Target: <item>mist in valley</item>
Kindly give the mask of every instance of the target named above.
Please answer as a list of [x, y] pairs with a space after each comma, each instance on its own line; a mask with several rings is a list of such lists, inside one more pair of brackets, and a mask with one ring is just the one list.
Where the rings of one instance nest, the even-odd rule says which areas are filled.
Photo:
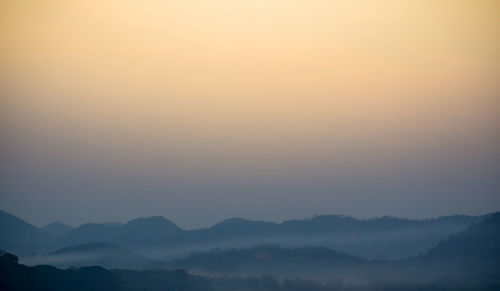
[[[452, 216], [423, 220], [414, 220], [386, 217], [361, 220], [345, 216], [322, 216], [279, 223], [231, 219], [204, 229], [184, 230], [164, 218], [157, 217], [136, 219], [124, 224], [96, 224], [89, 228], [87, 224], [71, 229], [58, 225], [59, 233], [50, 228], [50, 245], [34, 243], [20, 251], [21, 255], [16, 263], [2, 262], [4, 272], [20, 276], [22, 270], [32, 269], [31, 274], [39, 272], [42, 266], [54, 266], [54, 272], [71, 272], [99, 266], [109, 270], [104, 277], [143, 290], [163, 290], [166, 279], [178, 282], [177, 276], [182, 277], [186, 286], [200, 279], [205, 283], [193, 290], [249, 290], [432, 290], [493, 290], [499, 286], [500, 262], [500, 213], [493, 213], [480, 216]], [[11, 237], [1, 247], [8, 252], [14, 249], [4, 248], [17, 239], [23, 240], [25, 236], [40, 237], [42, 233], [49, 235], [46, 227], [37, 228], [2, 211], [4, 226], [11, 230]], [[74, 245], [64, 245], [75, 242], [75, 237], [81, 242]], [[179, 290], [192, 290], [184, 286]]]

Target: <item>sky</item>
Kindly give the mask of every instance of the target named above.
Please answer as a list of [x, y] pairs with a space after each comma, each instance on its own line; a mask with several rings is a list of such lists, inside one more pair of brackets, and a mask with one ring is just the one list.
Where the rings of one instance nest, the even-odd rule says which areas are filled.
[[142, 0], [4, 0], [0, 2], [0, 169], [1, 173], [0, 208], [39, 226], [57, 220], [76, 226], [84, 222], [127, 221], [135, 217], [161, 215], [186, 228], [204, 227], [230, 217], [277, 221], [323, 214], [343, 214], [363, 218], [387, 215], [421, 218], [461, 213], [476, 215], [500, 210], [500, 3], [493, 0], [378, 0], [272, 0]]

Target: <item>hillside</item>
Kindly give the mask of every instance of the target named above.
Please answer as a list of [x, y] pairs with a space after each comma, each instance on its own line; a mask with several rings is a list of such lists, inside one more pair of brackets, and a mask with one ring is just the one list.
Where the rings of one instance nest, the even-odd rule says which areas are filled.
[[355, 256], [320, 247], [283, 248], [276, 245], [263, 245], [244, 249], [220, 250], [216, 250], [209, 252], [194, 253], [184, 258], [175, 259], [167, 263], [166, 266], [172, 268], [182, 268], [203, 274], [228, 275], [263, 275], [270, 274], [283, 277], [320, 277], [330, 273], [342, 274], [354, 267], [360, 266], [366, 264], [365, 260]]
[[457, 234], [451, 236], [446, 240], [442, 241], [435, 247], [429, 250], [426, 256], [428, 258], [439, 258], [443, 259], [453, 257], [461, 257], [465, 258], [472, 257], [483, 260], [496, 260], [500, 265], [500, 212], [491, 215], [487, 218]]
[[206, 279], [190, 275], [182, 271], [161, 271], [160, 273], [152, 271], [130, 271], [116, 270], [110, 271], [98, 266], [85, 267], [81, 268], [72, 268], [64, 270], [49, 266], [41, 266], [28, 267], [18, 263], [18, 258], [12, 254], [0, 253], [0, 290], [33, 291], [51, 290], [52, 291], [65, 291], [69, 290], [76, 291], [154, 291], [165, 290], [188, 291], [209, 291], [213, 290], [209, 281]]
[[0, 210], [0, 249], [12, 252], [22, 253], [26, 253], [46, 248], [50, 246], [55, 242], [55, 238], [51, 235], [42, 231], [36, 227], [15, 216]]
[[21, 263], [28, 265], [50, 265], [62, 268], [92, 266], [99, 266], [112, 269], [142, 269], [147, 267], [152, 263], [151, 260], [145, 258], [129, 250], [107, 243], [89, 243], [65, 248], [46, 254], [23, 258]]
[[260, 221], [251, 221], [243, 219], [232, 219], [226, 220], [209, 228], [193, 231], [188, 234], [188, 240], [183, 247], [191, 244], [197, 246], [193, 250], [209, 250], [215, 247], [227, 248], [238, 247], [249, 247], [260, 244], [277, 244], [287, 247], [314, 246], [321, 246], [346, 252], [373, 259], [400, 259], [424, 253], [440, 241], [478, 221], [481, 218], [460, 215], [442, 217], [437, 219], [419, 220], [414, 220], [389, 217], [385, 217], [362, 220], [345, 216], [331, 215], [315, 216], [310, 219], [285, 221], [280, 224]]
[[186, 257], [171, 260], [165, 267], [185, 268], [195, 273], [219, 276], [233, 275], [248, 276], [272, 275], [280, 278], [295, 277], [325, 282], [336, 280], [349, 283], [358, 282], [377, 282], [390, 285], [419, 284], [434, 284], [452, 286], [474, 286], [480, 288], [487, 286], [500, 286], [500, 213], [487, 216], [484, 220], [472, 225], [463, 231], [442, 241], [432, 248], [425, 254], [407, 259], [390, 261], [384, 260], [367, 260], [351, 255], [320, 247], [286, 248], [273, 245], [255, 247], [243, 249], [221, 250], [194, 253]]

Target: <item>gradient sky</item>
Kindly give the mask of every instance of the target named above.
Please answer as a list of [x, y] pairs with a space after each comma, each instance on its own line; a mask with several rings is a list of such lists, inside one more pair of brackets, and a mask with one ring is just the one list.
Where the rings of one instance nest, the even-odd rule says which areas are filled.
[[492, 0], [352, 0], [164, 0], [47, 0], [4, 0], [0, 2], [1, 170], [0, 208], [39, 226], [57, 220], [76, 225], [84, 222], [125, 221], [140, 216], [162, 215], [187, 228], [205, 226], [232, 216], [275, 221], [331, 213], [365, 217], [388, 215], [419, 218], [459, 213], [480, 214], [500, 209], [500, 2]]

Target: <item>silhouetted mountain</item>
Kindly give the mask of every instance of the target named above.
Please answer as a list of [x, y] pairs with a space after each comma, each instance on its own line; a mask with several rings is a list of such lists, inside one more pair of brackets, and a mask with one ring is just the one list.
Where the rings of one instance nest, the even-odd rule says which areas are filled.
[[475, 258], [483, 260], [496, 260], [500, 267], [500, 212], [489, 215], [490, 216], [485, 219], [457, 234], [450, 236], [450, 238], [440, 242], [437, 246], [429, 250], [426, 256], [428, 258], [455, 258], [459, 257], [466, 258]]
[[120, 229], [119, 235], [113, 239], [117, 244], [129, 246], [135, 246], [140, 248], [145, 247], [152, 247], [163, 246], [181, 238], [185, 231], [170, 221], [162, 217], [156, 216], [157, 217], [141, 218], [135, 219], [129, 222], [122, 227]]
[[398, 284], [437, 283], [452, 286], [457, 290], [477, 290], [481, 289], [500, 290], [500, 213], [484, 215], [484, 220], [470, 226], [466, 229], [440, 242], [423, 255], [398, 261], [372, 261], [368, 270], [356, 270], [357, 274], [364, 273], [368, 281], [379, 281], [383, 279], [386, 284]]
[[407, 265], [411, 265], [415, 268], [426, 269], [429, 273], [442, 274], [448, 274], [448, 278], [452, 278], [459, 284], [464, 281], [479, 281], [485, 283], [500, 284], [500, 212], [486, 216], [485, 219], [457, 234], [451, 236], [447, 239], [442, 241], [435, 247], [430, 249], [427, 254], [416, 258], [407, 260]]
[[64, 236], [58, 243], [60, 247], [76, 245], [89, 243], [96, 242], [112, 242], [113, 240], [120, 232], [121, 227], [117, 227], [100, 224], [92, 223], [88, 223], [80, 226], [74, 229]]
[[172, 257], [185, 255], [193, 251], [206, 251], [216, 247], [224, 249], [239, 248], [246, 248], [262, 244], [278, 244], [285, 247], [322, 246], [369, 258], [382, 259], [399, 259], [424, 253], [440, 241], [479, 221], [482, 218], [462, 215], [443, 217], [437, 219], [415, 220], [386, 217], [361, 220], [345, 216], [331, 215], [317, 216], [310, 219], [286, 221], [282, 223], [255, 221], [238, 218], [228, 219], [208, 228], [189, 231], [185, 231], [163, 217], [154, 217], [134, 219], [126, 224], [112, 223], [87, 223], [71, 230], [51, 244], [54, 236], [46, 234], [52, 229], [59, 234], [68, 230], [59, 224], [52, 225], [43, 228], [44, 232], [4, 212], [0, 217], [4, 222], [1, 230], [3, 242], [0, 246], [8, 250], [16, 250], [20, 252], [30, 252], [49, 247], [55, 249], [82, 244], [97, 242], [105, 242], [118, 245], [153, 256]]
[[36, 227], [20, 219], [15, 216], [3, 211], [0, 211], [0, 249], [13, 252], [24, 253], [28, 251], [34, 251], [46, 248], [53, 243], [54, 239], [51, 235], [41, 231]]
[[107, 242], [123, 246], [132, 247], [140, 249], [152, 247], [164, 246], [177, 239], [181, 238], [185, 231], [180, 228], [173, 223], [162, 217], [150, 217], [148, 218], [141, 218], [135, 219], [123, 225], [111, 224], [99, 224], [91, 223], [82, 225], [78, 227], [70, 232], [60, 240], [59, 245], [64, 246], [82, 244], [94, 242]]
[[70, 232], [73, 228], [73, 227], [67, 225], [61, 222], [57, 221], [58, 222], [53, 222], [45, 226], [40, 228], [40, 230], [44, 232], [52, 235], [55, 237], [59, 238], [65, 235]]
[[90, 243], [64, 248], [44, 255], [40, 255], [22, 258], [22, 262], [27, 265], [37, 265], [42, 264], [65, 268], [73, 266], [80, 267], [97, 265], [102, 267], [114, 269], [141, 269], [145, 268], [151, 264], [151, 260], [145, 258], [129, 250], [107, 243]]
[[[211, 290], [224, 291], [232, 290], [293, 291], [297, 290], [320, 291], [342, 290], [346, 291], [413, 290], [500, 290], [500, 213], [490, 215], [457, 234], [449, 237], [423, 255], [407, 259], [394, 261], [366, 260], [355, 256], [321, 247], [286, 248], [273, 245], [268, 245], [242, 249], [222, 250], [194, 253], [184, 258], [179, 258], [163, 264], [157, 263], [154, 267], [173, 268], [186, 268], [195, 273], [214, 276], [210, 279], [190, 275], [183, 271], [154, 270], [148, 271], [130, 271], [116, 270], [110, 271], [97, 267], [63, 270], [47, 266], [26, 267], [17, 263], [17, 257], [4, 253], [0, 258], [0, 290], [82, 290], [148, 290]], [[106, 244], [93, 244], [64, 249], [53, 253], [58, 255], [91, 254], [102, 249], [122, 255], [131, 254], [118, 247]], [[248, 224], [244, 221], [232, 220], [227, 225], [234, 223]], [[84, 280], [83, 285], [74, 285], [80, 280]], [[302, 278], [291, 280], [286, 277]], [[392, 224], [392, 218], [385, 218]]]
[[325, 215], [303, 220], [290, 220], [279, 224], [267, 222], [251, 221], [243, 219], [232, 219], [226, 220], [209, 228], [192, 231], [188, 233], [188, 239], [182, 242], [182, 247], [186, 249], [191, 245], [196, 246], [189, 250], [208, 250], [215, 247], [227, 248], [240, 247], [248, 247], [265, 243], [277, 244], [288, 247], [303, 246], [324, 246], [369, 258], [386, 259], [395, 259], [413, 256], [423, 253], [443, 239], [466, 228], [481, 219], [477, 217], [458, 215], [425, 220], [413, 220], [388, 217], [361, 220], [345, 216], [331, 215]]
[[419, 291], [422, 284], [433, 290], [497, 290], [500, 285], [500, 213], [485, 216], [484, 220], [472, 225], [465, 230], [442, 241], [424, 255], [396, 261], [374, 260], [365, 260], [354, 256], [324, 248], [313, 247], [297, 248], [286, 248], [275, 246], [262, 246], [243, 249], [221, 250], [194, 253], [184, 258], [173, 259], [165, 266], [185, 268], [196, 273], [220, 276], [233, 275], [250, 275], [257, 276], [268, 274], [281, 278], [292, 277], [322, 281], [337, 280], [344, 283], [380, 284], [384, 286], [399, 286], [390, 290], [402, 290], [406, 288]]

